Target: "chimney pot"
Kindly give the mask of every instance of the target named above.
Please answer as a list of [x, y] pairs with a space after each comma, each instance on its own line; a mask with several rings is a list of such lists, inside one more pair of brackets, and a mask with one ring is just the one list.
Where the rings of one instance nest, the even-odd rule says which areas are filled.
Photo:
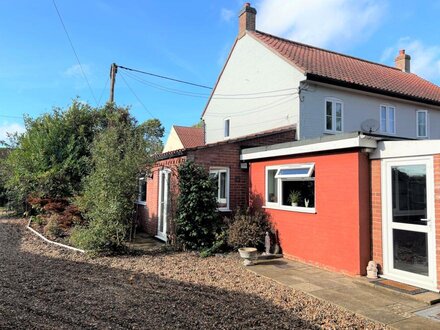
[[256, 27], [256, 16], [257, 12], [255, 8], [251, 7], [251, 5], [249, 2], [245, 3], [239, 14], [239, 28], [238, 37], [239, 39], [243, 37], [246, 33], [246, 31], [255, 31]]
[[395, 67], [399, 69], [404, 72], [410, 72], [410, 63], [411, 57], [407, 54], [405, 53], [405, 49], [400, 49], [399, 52], [398, 56], [395, 59]]

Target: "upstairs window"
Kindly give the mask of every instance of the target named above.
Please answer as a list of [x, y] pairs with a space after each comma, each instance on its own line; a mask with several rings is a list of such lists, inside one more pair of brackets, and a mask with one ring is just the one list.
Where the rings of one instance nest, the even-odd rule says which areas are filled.
[[395, 107], [391, 106], [382, 105], [380, 108], [380, 131], [384, 133], [395, 134]]
[[302, 212], [315, 212], [315, 187], [314, 164], [289, 164], [291, 165], [273, 166], [266, 168], [266, 207], [273, 208], [278, 208]]
[[230, 119], [225, 119], [224, 122], [224, 136], [225, 138], [230, 136]]
[[325, 105], [325, 131], [332, 133], [343, 132], [343, 104], [340, 100], [333, 98], [326, 98]]
[[211, 177], [214, 178], [217, 184], [217, 199], [218, 207], [221, 211], [222, 209], [226, 210], [230, 209], [229, 208], [229, 168], [211, 168], [209, 172]]
[[141, 177], [138, 181], [138, 203], [141, 204], [145, 204], [146, 202], [146, 182], [145, 177]]
[[416, 113], [417, 136], [419, 138], [427, 138], [428, 136], [428, 114], [427, 110], [418, 110]]

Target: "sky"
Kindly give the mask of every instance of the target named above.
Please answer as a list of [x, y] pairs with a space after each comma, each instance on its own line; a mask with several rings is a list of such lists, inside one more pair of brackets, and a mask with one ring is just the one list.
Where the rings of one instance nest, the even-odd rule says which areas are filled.
[[[94, 106], [105, 104], [109, 97], [109, 72], [111, 63], [191, 82], [210, 87], [214, 86], [236, 37], [238, 28], [238, 14], [245, 1], [231, 0], [187, 0], [183, 1], [131, 0], [54, 0], [17, 0], [0, 0], [0, 140], [4, 139], [7, 132], [24, 132], [23, 114], [33, 117], [52, 111], [54, 107], [67, 108], [75, 97]], [[411, 57], [411, 71], [440, 86], [440, 25], [438, 19], [440, 0], [422, 1], [388, 0], [257, 0], [251, 3], [257, 10], [257, 29], [286, 38], [392, 66], [399, 49], [404, 49]], [[198, 122], [208, 99], [209, 89], [181, 84], [119, 69], [115, 86], [115, 102], [119, 105], [130, 106], [132, 114], [141, 122], [153, 117], [160, 119], [168, 133], [172, 125], [192, 125]], [[80, 66], [54, 6], [58, 9], [80, 62]]]

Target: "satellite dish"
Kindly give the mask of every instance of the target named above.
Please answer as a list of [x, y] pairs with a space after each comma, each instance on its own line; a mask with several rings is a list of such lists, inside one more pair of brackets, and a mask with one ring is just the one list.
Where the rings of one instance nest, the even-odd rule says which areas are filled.
[[361, 123], [361, 130], [366, 133], [371, 133], [376, 132], [379, 128], [379, 123], [377, 120], [373, 119], [367, 119]]

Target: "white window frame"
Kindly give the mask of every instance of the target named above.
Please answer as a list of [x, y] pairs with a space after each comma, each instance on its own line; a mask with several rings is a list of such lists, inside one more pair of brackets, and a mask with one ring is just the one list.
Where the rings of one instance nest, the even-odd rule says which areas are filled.
[[[343, 101], [337, 98], [333, 97], [327, 97], [325, 98], [324, 107], [324, 131], [327, 133], [335, 134], [336, 133], [342, 133], [344, 130], [344, 105]], [[327, 102], [331, 102], [332, 104], [332, 129], [327, 129]], [[336, 130], [336, 103], [342, 104], [341, 105], [341, 130]]]
[[[230, 211], [230, 207], [229, 209], [230, 203], [229, 193], [230, 181], [230, 171], [228, 167], [210, 167], [209, 169], [209, 173], [212, 174], [217, 174], [218, 182], [217, 198], [217, 202], [222, 204], [226, 204], [226, 206], [221, 207], [217, 207], [219, 211]], [[225, 198], [220, 198], [220, 173], [226, 173], [225, 192]]]
[[[315, 167], [315, 163], [302, 163], [300, 164], [277, 165], [269, 166], [265, 166], [265, 204], [264, 208], [291, 211], [305, 213], [316, 213], [316, 182], [314, 177], [312, 180], [312, 175]], [[302, 180], [307, 181], [315, 181], [314, 201], [315, 207], [290, 206], [282, 204], [282, 181], [300, 181]], [[269, 202], [268, 189], [268, 178], [269, 180], [268, 172], [271, 170], [277, 170], [275, 177], [277, 181], [277, 202]], [[304, 175], [300, 174], [282, 175], [279, 174], [280, 170], [285, 169], [297, 169], [299, 168], [309, 168], [308, 173]]]
[[[230, 136], [231, 130], [230, 132], [231, 126], [231, 119], [229, 118], [225, 118], [224, 120], [223, 131], [224, 137], [225, 139], [230, 137]], [[228, 134], [226, 134], [226, 129], [227, 131]]]
[[[146, 195], [147, 185], [146, 178], [144, 177], [139, 177], [138, 180], [138, 196], [137, 201], [136, 203], [140, 205], [146, 205]], [[142, 201], [141, 198], [141, 181], [143, 181], [145, 185], [145, 201]]]
[[[396, 135], [396, 107], [392, 105], [386, 104], [381, 104], [379, 108], [379, 112], [380, 132], [383, 133]], [[393, 126], [391, 128], [390, 126], [389, 124], [391, 116], [390, 118], [391, 108], [393, 111]], [[385, 128], [382, 122], [382, 111], [384, 107], [385, 109]], [[392, 133], [389, 129], [392, 128]]]
[[[416, 130], [417, 138], [428, 138], [429, 136], [429, 120], [428, 116], [429, 116], [428, 110], [417, 110], [416, 113]], [[426, 134], [424, 135], [420, 135], [419, 132], [419, 126], [418, 124], [419, 118], [418, 118], [420, 113], [425, 113], [425, 130]]]

